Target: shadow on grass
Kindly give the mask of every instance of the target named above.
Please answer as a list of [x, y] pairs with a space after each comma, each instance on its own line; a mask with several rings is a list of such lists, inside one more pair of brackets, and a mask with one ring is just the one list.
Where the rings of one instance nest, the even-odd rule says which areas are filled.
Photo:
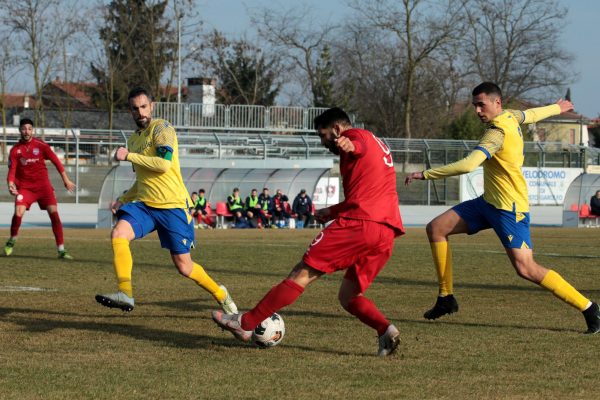
[[[59, 329], [64, 329], [81, 331], [96, 332], [103, 334], [117, 334], [139, 340], [153, 342], [176, 348], [193, 349], [201, 349], [216, 346], [238, 349], [251, 349], [252, 347], [241, 343], [229, 336], [227, 332], [223, 332], [223, 337], [219, 337], [188, 333], [179, 331], [157, 329], [135, 324], [66, 320], [65, 317], [81, 317], [81, 314], [50, 311], [36, 309], [0, 308], [0, 318], [23, 327], [26, 332], [33, 333], [40, 333], [49, 332]], [[299, 346], [286, 343], [285, 348], [317, 353], [331, 354], [341, 356], [364, 356], [373, 357], [371, 353], [350, 352], [319, 347]], [[8, 317], [12, 313], [47, 314], [60, 316], [64, 318], [59, 320], [40, 317], [22, 317], [16, 316]], [[95, 315], [88, 315], [88, 317], [98, 317]]]
[[548, 331], [562, 333], [583, 333], [583, 328], [581, 331], [573, 329], [564, 328], [532, 326], [511, 324], [474, 323], [470, 322], [462, 322], [446, 320], [439, 321], [417, 320], [410, 319], [394, 318], [393, 320], [402, 323], [432, 326], [445, 326], [443, 325], [452, 326], [456, 326], [477, 328], [510, 329], [532, 330], [537, 331]]
[[[135, 324], [115, 323], [95, 322], [91, 321], [57, 320], [40, 317], [17, 317], [9, 318], [10, 322], [20, 325], [28, 332], [36, 333], [39, 332], [47, 332], [59, 329], [64, 329], [97, 332], [107, 334], [117, 334], [133, 338], [139, 340], [151, 341], [178, 348], [187, 348], [191, 349], [208, 347], [212, 345], [232, 345], [231, 341], [224, 338], [194, 334], [178, 331], [157, 329]], [[4, 318], [13, 312], [18, 313], [45, 313], [64, 316], [69, 313], [60, 313], [41, 310], [14, 309], [0, 308], [0, 315]], [[238, 347], [245, 347], [245, 345], [234, 343]]]

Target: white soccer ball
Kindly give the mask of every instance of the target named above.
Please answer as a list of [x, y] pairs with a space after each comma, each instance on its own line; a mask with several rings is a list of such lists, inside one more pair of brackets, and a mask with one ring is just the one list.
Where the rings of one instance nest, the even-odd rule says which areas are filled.
[[254, 330], [252, 334], [252, 342], [258, 346], [264, 348], [272, 347], [278, 345], [285, 335], [285, 325], [282, 318], [279, 314], [275, 313], [269, 317], [262, 321]]

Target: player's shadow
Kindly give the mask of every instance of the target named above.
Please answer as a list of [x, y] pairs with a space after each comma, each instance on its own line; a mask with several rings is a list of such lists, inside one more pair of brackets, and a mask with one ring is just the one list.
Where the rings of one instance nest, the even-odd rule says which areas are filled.
[[[51, 319], [42, 317], [20, 316], [11, 316], [8, 321], [22, 327], [25, 331], [33, 333], [46, 332], [64, 329], [81, 331], [96, 332], [104, 334], [115, 334], [130, 337], [134, 339], [155, 342], [173, 347], [191, 349], [206, 348], [212, 345], [233, 345], [226, 337], [222, 338], [198, 334], [193, 334], [180, 331], [157, 329], [135, 324], [119, 322], [80, 321], [64, 319]], [[36, 310], [0, 308], [0, 315], [4, 320], [9, 313], [49, 313], [43, 310]], [[49, 314], [60, 315], [61, 313], [51, 312]], [[234, 342], [234, 345], [243, 346]]]
[[445, 319], [447, 320], [440, 320], [434, 321], [409, 319], [396, 317], [391, 319], [400, 323], [423, 325], [427, 325], [429, 330], [434, 325], [445, 326], [443, 325], [454, 326], [459, 326], [475, 328], [509, 329], [531, 330], [538, 331], [548, 331], [562, 333], [582, 333], [579, 330], [567, 328], [533, 326], [529, 325], [505, 324], [481, 323], [465, 322], [456, 321]]
[[[113, 322], [80, 321], [64, 319], [68, 317], [79, 318], [79, 314], [54, 312], [50, 311], [13, 308], [0, 308], [0, 318], [6, 319], [11, 323], [21, 326], [28, 333], [40, 333], [51, 332], [55, 330], [71, 330], [91, 332], [97, 332], [103, 334], [114, 334], [132, 338], [138, 340], [143, 340], [177, 348], [190, 349], [198, 349], [216, 346], [239, 349], [252, 349], [252, 347], [239, 342], [226, 333], [222, 337], [218, 337], [163, 329], [156, 329], [131, 323]], [[299, 346], [291, 344], [285, 344], [286, 348], [318, 353], [325, 353], [342, 356], [364, 356], [373, 357], [370, 353], [344, 351], [312, 346]], [[61, 316], [60, 320], [41, 317], [23, 316], [8, 316], [13, 313], [40, 314], [40, 313]]]

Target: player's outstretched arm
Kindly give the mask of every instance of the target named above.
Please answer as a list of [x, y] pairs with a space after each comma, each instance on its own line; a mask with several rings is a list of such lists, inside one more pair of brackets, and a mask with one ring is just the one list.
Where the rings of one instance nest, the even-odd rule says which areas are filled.
[[563, 99], [559, 99], [556, 103], [543, 107], [528, 109], [523, 112], [524, 116], [522, 123], [528, 124], [537, 122], [553, 116], [559, 115], [562, 113], [573, 110], [573, 106], [572, 102]]
[[427, 179], [429, 180], [446, 178], [447, 177], [459, 175], [473, 171], [487, 159], [487, 155], [481, 149], [476, 149], [469, 154], [469, 155], [462, 159], [453, 163], [440, 167], [420, 172], [414, 172], [407, 175], [405, 179], [405, 185], [407, 186], [414, 180], [420, 180]]
[[574, 109], [574, 106], [572, 102], [568, 100], [565, 100], [561, 98], [555, 103], [560, 107], [561, 113], [562, 113], [570, 111]]
[[423, 171], [417, 171], [419, 172], [414, 172], [407, 174], [407, 176], [405, 178], [405, 183], [404, 181], [405, 186], [409, 186], [414, 180], [423, 180], [425, 179], [423, 173]]

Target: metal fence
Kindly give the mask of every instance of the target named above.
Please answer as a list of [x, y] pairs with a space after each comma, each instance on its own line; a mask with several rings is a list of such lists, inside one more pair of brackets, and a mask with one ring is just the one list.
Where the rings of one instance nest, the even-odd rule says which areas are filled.
[[156, 102], [154, 110], [155, 117], [166, 119], [178, 127], [194, 128], [217, 131], [271, 132], [294, 133], [313, 133], [313, 119], [322, 112], [327, 108], [314, 108], [274, 106], [270, 107], [251, 105], [233, 105], [189, 103], [172, 103]]
[[[321, 145], [320, 140], [314, 133], [302, 135], [257, 133], [207, 132], [202, 128], [188, 126], [178, 128], [180, 159], [192, 160], [233, 159], [304, 159], [337, 158]], [[401, 201], [406, 204], [450, 204], [457, 200], [458, 180], [448, 179], [422, 185], [418, 183], [407, 189], [400, 187], [405, 172], [442, 165], [461, 159], [475, 147], [476, 141], [382, 138], [390, 149], [398, 172], [398, 187]], [[112, 157], [117, 146], [123, 146], [133, 131], [113, 130], [81, 130], [63, 129], [57, 130], [45, 129], [45, 138], [65, 165], [69, 166], [70, 174], [80, 188], [91, 187], [86, 195], [80, 192], [65, 201], [92, 201], [99, 180], [106, 169], [115, 163]], [[589, 164], [600, 165], [600, 149], [554, 142], [525, 142], [525, 167], [567, 167], [584, 169]], [[312, 113], [319, 110], [288, 107], [266, 107], [246, 108], [242, 111], [233, 106], [229, 110], [229, 116], [237, 125], [258, 126], [258, 122], [267, 118], [271, 121], [286, 121], [287, 127], [305, 127]], [[6, 140], [0, 139], [3, 151], [1, 157], [19, 138], [16, 128], [8, 132]], [[212, 117], [205, 114], [203, 118], [220, 118], [225, 114], [222, 108], [216, 106]], [[11, 198], [6, 191], [0, 191], [0, 200], [6, 201]], [[1, 163], [6, 164], [6, 160], [2, 157]]]

